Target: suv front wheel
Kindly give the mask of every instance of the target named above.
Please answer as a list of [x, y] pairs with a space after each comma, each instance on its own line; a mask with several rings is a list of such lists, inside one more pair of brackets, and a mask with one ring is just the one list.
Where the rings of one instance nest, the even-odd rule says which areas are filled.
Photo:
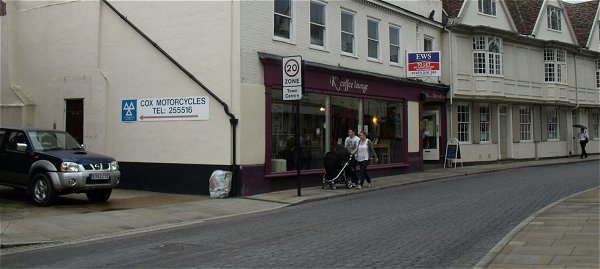
[[39, 206], [48, 206], [54, 203], [57, 197], [57, 193], [52, 184], [49, 178], [46, 174], [42, 173], [37, 173], [33, 178], [33, 183], [31, 193], [32, 198], [34, 203]]
[[88, 199], [92, 202], [96, 203], [103, 202], [107, 201], [110, 197], [112, 192], [112, 189], [99, 189], [95, 190], [91, 190], [86, 192], [86, 195]]

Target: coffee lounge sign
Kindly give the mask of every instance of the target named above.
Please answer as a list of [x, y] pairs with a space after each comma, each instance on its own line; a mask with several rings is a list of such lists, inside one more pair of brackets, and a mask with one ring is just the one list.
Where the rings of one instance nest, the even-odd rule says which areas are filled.
[[347, 79], [341, 79], [337, 76], [331, 76], [330, 79], [330, 84], [335, 90], [340, 91], [347, 92], [355, 90], [359, 90], [360, 91], [364, 94], [368, 90], [369, 84], [363, 83], [361, 83], [355, 80]]

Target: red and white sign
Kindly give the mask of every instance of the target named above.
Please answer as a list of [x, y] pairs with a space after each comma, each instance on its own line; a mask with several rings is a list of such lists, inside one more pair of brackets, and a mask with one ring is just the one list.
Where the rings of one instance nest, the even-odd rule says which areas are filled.
[[407, 61], [408, 65], [407, 72], [407, 77], [434, 77], [441, 76], [441, 56], [439, 51], [429, 51], [425, 52], [407, 53]]
[[282, 83], [283, 91], [283, 100], [302, 100], [302, 60], [301, 56], [292, 56], [290, 57], [283, 57], [282, 62], [282, 74], [283, 79]]

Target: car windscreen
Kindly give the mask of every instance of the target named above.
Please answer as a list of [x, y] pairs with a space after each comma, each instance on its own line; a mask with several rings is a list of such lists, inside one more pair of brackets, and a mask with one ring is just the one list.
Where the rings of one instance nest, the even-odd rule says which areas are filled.
[[51, 131], [29, 131], [28, 133], [31, 139], [34, 149], [39, 151], [62, 150], [80, 150], [83, 148], [78, 143], [72, 136], [65, 132]]

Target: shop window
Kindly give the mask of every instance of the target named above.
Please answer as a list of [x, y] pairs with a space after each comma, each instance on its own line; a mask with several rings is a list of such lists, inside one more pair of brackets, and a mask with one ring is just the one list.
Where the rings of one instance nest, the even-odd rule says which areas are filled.
[[[325, 145], [325, 110], [326, 96], [317, 94], [305, 93], [300, 103], [300, 121], [301, 165], [301, 169], [315, 169], [322, 168], [323, 158], [326, 152]], [[271, 121], [272, 119], [271, 132], [271, 159], [272, 171], [277, 172], [291, 171], [295, 169], [295, 165], [294, 116], [292, 102], [286, 101], [282, 101], [282, 90], [272, 90]]]
[[346, 137], [347, 137], [349, 128], [353, 128], [358, 134], [359, 118], [359, 113], [360, 99], [356, 98], [337, 96], [332, 96], [331, 99], [331, 132], [332, 134], [331, 139], [331, 144], [343, 144]]
[[401, 162], [403, 149], [402, 147], [403, 129], [403, 105], [399, 102], [364, 99], [363, 108], [363, 131], [367, 132], [369, 139], [373, 142], [375, 150], [378, 156], [377, 164], [385, 164]]
[[[306, 92], [300, 102], [301, 169], [323, 169], [323, 158], [326, 152], [338, 144], [343, 145], [350, 128], [358, 131], [367, 131], [369, 139], [373, 142], [379, 158], [375, 164], [401, 163], [403, 159], [403, 118], [404, 104], [400, 101], [386, 101], [340, 96], [333, 96]], [[294, 118], [293, 102], [282, 101], [282, 90], [272, 89], [271, 94], [271, 171], [276, 172], [295, 171], [295, 161]]]

